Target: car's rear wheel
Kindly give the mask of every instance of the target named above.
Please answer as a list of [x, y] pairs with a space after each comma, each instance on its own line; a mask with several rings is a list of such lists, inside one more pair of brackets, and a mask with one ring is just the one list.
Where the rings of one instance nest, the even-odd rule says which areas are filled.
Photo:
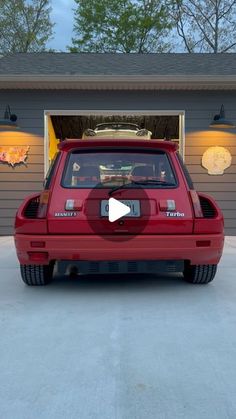
[[185, 281], [195, 284], [206, 284], [210, 282], [214, 279], [217, 269], [217, 265], [190, 265], [185, 268], [184, 273], [183, 272]]
[[20, 265], [21, 276], [23, 281], [28, 285], [31, 286], [39, 286], [46, 285], [50, 282], [51, 282], [53, 274], [53, 264], [52, 264], [44, 266], [45, 265]]

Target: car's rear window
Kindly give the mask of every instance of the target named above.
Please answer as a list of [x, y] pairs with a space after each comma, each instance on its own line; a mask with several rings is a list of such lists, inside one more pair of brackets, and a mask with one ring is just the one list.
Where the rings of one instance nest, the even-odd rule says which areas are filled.
[[130, 124], [120, 123], [122, 124], [116, 123], [109, 123], [105, 124], [100, 124], [95, 127], [96, 131], [103, 130], [110, 130], [108, 129], [117, 130], [134, 130], [138, 131], [139, 129], [140, 128], [136, 125], [134, 124]]
[[120, 186], [124, 184], [129, 184], [130, 188], [135, 186], [131, 182], [140, 182], [145, 181], [148, 188], [175, 187], [177, 183], [174, 171], [168, 155], [163, 150], [152, 152], [153, 153], [142, 151], [138, 152], [126, 151], [113, 151], [85, 152], [76, 150], [70, 153], [67, 158], [62, 180], [62, 186], [70, 188], [92, 188], [96, 187], [105, 188]]

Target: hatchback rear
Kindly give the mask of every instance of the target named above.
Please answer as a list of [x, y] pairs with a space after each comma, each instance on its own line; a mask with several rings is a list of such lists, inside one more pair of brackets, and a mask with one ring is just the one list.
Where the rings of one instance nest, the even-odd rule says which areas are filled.
[[[60, 150], [53, 164], [45, 183], [45, 190], [40, 194], [32, 196], [25, 200], [17, 212], [15, 242], [23, 280], [30, 285], [40, 285], [50, 282], [55, 262], [62, 271], [81, 273], [108, 273], [183, 272], [185, 280], [196, 283], [207, 283], [213, 279], [222, 253], [223, 245], [223, 218], [220, 210], [212, 198], [195, 191], [188, 173], [179, 156], [174, 143], [161, 141], [106, 140], [76, 140], [65, 141], [58, 146]], [[109, 205], [112, 198], [130, 207], [129, 214], [113, 222], [109, 221]]]

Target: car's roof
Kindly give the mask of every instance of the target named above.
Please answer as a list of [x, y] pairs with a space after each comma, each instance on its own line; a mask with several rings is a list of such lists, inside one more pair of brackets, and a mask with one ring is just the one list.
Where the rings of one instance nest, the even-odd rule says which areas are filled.
[[175, 142], [170, 141], [158, 140], [144, 140], [140, 139], [136, 140], [132, 139], [101, 139], [103, 138], [96, 139], [88, 139], [84, 140], [80, 139], [70, 139], [62, 141], [57, 145], [60, 150], [68, 151], [73, 149], [86, 148], [86, 149], [91, 148], [91, 152], [95, 147], [107, 147], [116, 148], [123, 147], [142, 148], [159, 149], [169, 151], [173, 151], [177, 150], [178, 146]]

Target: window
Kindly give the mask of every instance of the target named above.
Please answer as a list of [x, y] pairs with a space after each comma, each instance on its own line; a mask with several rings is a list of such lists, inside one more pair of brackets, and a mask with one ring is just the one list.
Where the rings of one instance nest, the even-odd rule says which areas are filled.
[[176, 178], [172, 166], [166, 153], [162, 151], [150, 153], [140, 149], [140, 152], [124, 151], [115, 151], [87, 152], [75, 151], [69, 154], [63, 176], [62, 182], [62, 186], [72, 188], [92, 188], [96, 187], [105, 188], [120, 186], [127, 183], [131, 187], [136, 187], [132, 182], [150, 181], [147, 186], [149, 188], [155, 188], [170, 187], [176, 186]]

